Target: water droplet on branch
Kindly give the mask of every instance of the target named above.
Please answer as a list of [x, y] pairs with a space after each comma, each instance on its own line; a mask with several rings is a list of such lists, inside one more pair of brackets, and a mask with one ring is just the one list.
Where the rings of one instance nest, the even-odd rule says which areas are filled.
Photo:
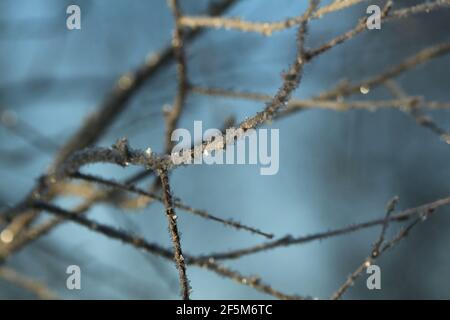
[[370, 88], [366, 86], [361, 86], [360, 88], [360, 92], [363, 94], [368, 94], [370, 92]]

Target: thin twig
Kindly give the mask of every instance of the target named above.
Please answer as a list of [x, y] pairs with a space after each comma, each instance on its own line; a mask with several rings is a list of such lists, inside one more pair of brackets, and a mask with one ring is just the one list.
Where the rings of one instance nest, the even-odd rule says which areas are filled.
[[[450, 145], [450, 134], [445, 130], [435, 123], [432, 118], [424, 113], [420, 108], [423, 104], [419, 100], [415, 103], [410, 105], [405, 104], [401, 110], [410, 115], [414, 118], [417, 124], [428, 129], [432, 132], [439, 136], [441, 140]], [[406, 93], [402, 89], [395, 81], [391, 80], [386, 81], [385, 85], [394, 97], [403, 98], [407, 97]]]
[[305, 63], [305, 40], [308, 24], [308, 19], [315, 11], [319, 3], [317, 0], [311, 0], [308, 8], [304, 15], [305, 18], [300, 25], [297, 35], [297, 51], [294, 63], [293, 63], [289, 69], [284, 75], [284, 80], [282, 85], [278, 90], [274, 97], [267, 103], [265, 109], [254, 116], [244, 121], [238, 126], [244, 130], [244, 131], [249, 129], [254, 128], [262, 123], [272, 119], [280, 108], [284, 107], [289, 100], [293, 92], [298, 86], [300, 82], [303, 68]]
[[[324, 44], [318, 47], [308, 51], [306, 55], [308, 60], [310, 60], [342, 43], [354, 38], [357, 35], [367, 30], [366, 21], [367, 23], [367, 17], [365, 17], [360, 19], [355, 27], [341, 35], [336, 37]], [[393, 2], [389, 0], [385, 6], [383, 10], [381, 18], [384, 19], [389, 12]]]
[[[198, 256], [196, 259], [201, 260], [213, 259], [218, 260], [233, 259], [237, 259], [247, 255], [263, 252], [281, 247], [285, 247], [308, 243], [314, 241], [328, 239], [334, 237], [348, 234], [385, 223], [385, 219], [375, 219], [362, 223], [354, 224], [341, 228], [334, 229], [309, 235], [296, 237], [289, 235], [283, 237], [275, 240], [249, 247], [225, 252], [221, 252]], [[407, 220], [417, 215], [420, 215], [424, 212], [434, 211], [439, 208], [445, 206], [450, 205], [450, 196], [421, 206], [408, 209], [396, 214], [389, 216], [389, 221], [396, 221], [398, 222]]]
[[[362, 273], [365, 270], [373, 264], [377, 258], [379, 258], [382, 254], [396, 245], [407, 236], [412, 229], [421, 222], [425, 220], [433, 213], [434, 209], [429, 208], [421, 212], [421, 214], [405, 227], [400, 229], [400, 231], [387, 243], [383, 246], [381, 250], [377, 250], [377, 254], [375, 256], [373, 251], [371, 255], [365, 259], [363, 263], [349, 276], [345, 282], [331, 297], [332, 300], [339, 300], [349, 287], [353, 284], [355, 279], [359, 277]], [[386, 215], [389, 216], [389, 211]], [[389, 219], [385, 219], [386, 222]]]
[[378, 256], [380, 252], [380, 248], [384, 241], [385, 236], [390, 220], [389, 218], [394, 211], [399, 200], [400, 199], [396, 196], [388, 202], [386, 209], [386, 213], [380, 234], [378, 239], [374, 245], [371, 256], [373, 257], [377, 257]]
[[183, 31], [180, 21], [182, 14], [180, 7], [177, 0], [168, 0], [168, 3], [175, 21], [175, 27], [173, 32], [172, 45], [175, 56], [178, 80], [178, 84], [177, 93], [171, 110], [165, 113], [166, 123], [166, 132], [165, 153], [170, 153], [173, 146], [173, 143], [171, 139], [171, 134], [175, 129], [178, 121], [182, 113], [187, 94], [188, 81], [187, 78], [187, 66], [185, 54]]
[[177, 216], [173, 207], [173, 202], [167, 172], [160, 170], [158, 173], [160, 177], [163, 195], [164, 204], [166, 208], [166, 215], [168, 220], [169, 228], [170, 233], [174, 250], [174, 257], [179, 274], [181, 288], [182, 298], [185, 300], [189, 300], [190, 290], [190, 285], [187, 276], [185, 262], [181, 246], [181, 242], [177, 224]]
[[[174, 207], [184, 210], [189, 213], [199, 216], [208, 220], [212, 220], [239, 230], [243, 230], [269, 238], [273, 238], [273, 234], [268, 233], [252, 227], [244, 225], [238, 222], [221, 218], [213, 215], [204, 210], [200, 210], [187, 205], [181, 202], [181, 200], [174, 198], [173, 203]], [[82, 180], [101, 184], [107, 186], [130, 192], [158, 201], [163, 202], [163, 198], [155, 193], [151, 193], [132, 185], [125, 185], [110, 179], [106, 179], [99, 177], [78, 172], [71, 175], [71, 177]], [[84, 196], [86, 195], [90, 195], [94, 192], [92, 190], [89, 192], [85, 192]]]
[[440, 44], [428, 47], [409, 57], [398, 64], [391, 67], [385, 71], [377, 75], [353, 85], [340, 85], [335, 89], [324, 92], [316, 97], [318, 99], [330, 99], [347, 96], [354, 93], [360, 92], [362, 87], [368, 90], [372, 88], [384, 83], [388, 80], [394, 78], [402, 73], [428, 61], [446, 54], [450, 52], [450, 41], [448, 41]]
[[386, 208], [386, 213], [380, 234], [378, 239], [374, 245], [370, 255], [363, 262], [346, 280], [333, 294], [331, 298], [332, 300], [336, 300], [340, 299], [347, 290], [352, 286], [354, 282], [362, 273], [366, 269], [375, 262], [375, 260], [381, 255], [380, 246], [383, 244], [385, 233], [389, 224], [389, 218], [392, 213], [395, 209], [395, 207], [398, 202], [398, 197], [394, 197], [394, 198], [390, 200]]
[[[311, 99], [306, 100], [293, 98], [289, 101], [285, 111], [289, 110], [290, 112], [299, 109], [321, 109], [339, 111], [346, 111], [354, 109], [365, 109], [371, 111], [384, 108], [396, 108], [401, 109], [414, 104], [421, 108], [431, 109], [435, 110], [440, 109], [450, 109], [450, 103], [433, 101], [427, 101], [419, 97], [404, 97], [394, 100], [363, 100], [341, 101], [333, 100]], [[208, 87], [193, 86], [189, 89], [194, 93], [210, 96], [224, 97], [234, 99], [241, 99], [255, 101], [266, 101], [270, 99], [270, 95], [253, 92], [247, 92]]]

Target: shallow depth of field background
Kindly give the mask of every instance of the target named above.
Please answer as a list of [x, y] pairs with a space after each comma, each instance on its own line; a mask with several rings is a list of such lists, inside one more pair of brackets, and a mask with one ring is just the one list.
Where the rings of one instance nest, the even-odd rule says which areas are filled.
[[[173, 193], [189, 205], [272, 232], [277, 236], [309, 234], [383, 216], [386, 202], [396, 194], [400, 197], [399, 210], [416, 206], [447, 196], [450, 189], [450, 146], [402, 112], [393, 110], [336, 112], [320, 110], [305, 111], [273, 123], [271, 127], [280, 129], [280, 169], [276, 176], [261, 176], [256, 165], [191, 166], [172, 172]], [[121, 74], [140, 65], [147, 55], [169, 43], [173, 21], [165, 1], [121, 0], [70, 1], [48, 0], [2, 0], [0, 6], [0, 104], [53, 140], [46, 150], [39, 150], [0, 125], [0, 203], [2, 207], [15, 204], [24, 196], [50, 162], [57, 146], [63, 144], [102, 100]], [[154, 257], [67, 222], [10, 259], [6, 265], [45, 283], [62, 298], [75, 299], [166, 299], [179, 298], [178, 278], [174, 263]], [[295, 28], [269, 36], [212, 29], [187, 45], [189, 79], [193, 84], [273, 94], [281, 82], [280, 74], [294, 58], [296, 32]], [[449, 40], [450, 13], [448, 9], [382, 25], [382, 31], [367, 32], [319, 57], [306, 67], [302, 83], [294, 97], [307, 98], [332, 87], [343, 78], [354, 81], [372, 76], [423, 48]], [[381, 228], [377, 227], [342, 237], [257, 254], [224, 264], [247, 274], [257, 274], [280, 291], [327, 298], [366, 257]], [[378, 261], [382, 271], [382, 291], [368, 291], [365, 286], [365, 274], [344, 298], [450, 298], [450, 210], [445, 208], [414, 230], [410, 236]], [[176, 87], [176, 71], [173, 64], [148, 82], [98, 144], [109, 147], [118, 138], [127, 136], [132, 146], [161, 152], [164, 130], [161, 106], [172, 103]], [[261, 242], [263, 238], [208, 222], [180, 211], [178, 215], [184, 251], [196, 254], [240, 248]], [[167, 246], [171, 245], [162, 205], [157, 203], [141, 210], [123, 211], [108, 205], [97, 205], [88, 215], [96, 220], [125, 229]], [[191, 94], [179, 126], [193, 131], [193, 120], [202, 120], [204, 128], [221, 128], [226, 117], [234, 115], [238, 121], [262, 109], [263, 103], [205, 97]], [[410, 95], [422, 95], [431, 100], [449, 101], [450, 56], [443, 56], [401, 75], [397, 80]], [[190, 267], [188, 271], [195, 299], [261, 299], [269, 297], [200, 268]], [[300, 14], [308, 1], [271, 0], [242, 0], [226, 14], [254, 21], [275, 21]], [[315, 20], [310, 25], [308, 47], [314, 47], [353, 27], [368, 5], [377, 1], [370, 2]], [[130, 175], [138, 168], [120, 168], [110, 165], [94, 165], [83, 170], [109, 178], [121, 179]], [[82, 9], [82, 31], [68, 31], [65, 26], [66, 7], [74, 2]], [[82, 271], [82, 291], [70, 291], [65, 288], [66, 266], [78, 264]], [[0, 298], [34, 298], [31, 294], [0, 280]], [[179, 0], [186, 14], [201, 14], [209, 1]], [[355, 99], [392, 99], [381, 86], [366, 95], [354, 95]], [[450, 122], [449, 112], [435, 111], [430, 114], [445, 129]], [[61, 206], [69, 208], [80, 200], [75, 198], [58, 201]], [[397, 7], [421, 1], [397, 1]], [[391, 224], [389, 235], [400, 228], [398, 224]], [[147, 186], [152, 180], [146, 180], [140, 186]]]

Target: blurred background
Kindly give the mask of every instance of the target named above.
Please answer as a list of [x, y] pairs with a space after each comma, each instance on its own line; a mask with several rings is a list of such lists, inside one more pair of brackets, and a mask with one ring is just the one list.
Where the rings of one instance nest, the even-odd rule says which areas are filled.
[[[387, 201], [395, 195], [400, 197], [399, 210], [417, 206], [450, 195], [449, 146], [430, 131], [417, 125], [412, 117], [396, 109], [347, 111], [339, 112], [315, 109], [298, 113], [274, 122], [270, 127], [280, 129], [280, 167], [277, 175], [261, 176], [257, 165], [190, 166], [175, 170], [172, 175], [172, 191], [188, 205], [274, 233], [278, 238], [287, 234], [300, 236], [382, 217]], [[140, 66], [147, 56], [170, 43], [173, 19], [165, 1], [85, 0], [1, 0], [0, 5], [0, 101], [2, 120], [0, 129], [0, 205], [4, 209], [17, 203], [24, 197], [51, 162], [56, 151], [105, 98], [122, 74]], [[179, 299], [178, 275], [173, 263], [144, 253], [68, 222], [62, 225], [7, 260], [6, 266], [44, 283], [62, 299]], [[449, 40], [450, 9], [444, 9], [383, 24], [382, 29], [366, 32], [324, 54], [306, 66], [301, 86], [293, 95], [297, 98], [309, 98], [335, 86], [342, 78], [354, 82], [373, 76], [424, 48]], [[296, 47], [294, 27], [267, 37], [257, 34], [223, 30], [208, 30], [186, 46], [189, 80], [198, 85], [274, 94], [281, 83], [280, 73], [293, 61]], [[225, 264], [245, 274], [260, 275], [264, 281], [284, 292], [328, 298], [369, 253], [381, 229], [376, 227], [340, 237], [251, 255]], [[365, 273], [344, 297], [352, 299], [450, 299], [450, 210], [444, 207], [434, 216], [418, 226], [407, 239], [376, 261], [382, 272], [382, 289], [370, 291], [365, 287]], [[96, 145], [108, 146], [126, 135], [133, 147], [163, 152], [164, 121], [162, 106], [173, 102], [177, 84], [175, 66], [171, 62], [149, 80]], [[235, 230], [180, 212], [179, 226], [184, 250], [195, 255], [244, 247], [262, 242], [263, 238]], [[138, 234], [167, 247], [171, 245], [162, 204], [153, 203], [147, 209], [123, 210], [107, 204], [97, 204], [88, 214], [93, 219]], [[263, 103], [211, 97], [190, 93], [179, 126], [193, 131], [193, 120], [203, 120], [203, 128], [222, 128], [226, 117], [234, 116], [238, 122], [262, 109]], [[449, 101], [450, 56], [442, 56], [405, 73], [396, 79], [408, 94], [438, 101]], [[270, 297], [200, 268], [188, 267], [193, 299], [265, 299]], [[225, 15], [254, 21], [276, 21], [302, 14], [308, 1], [276, 0], [240, 0]], [[352, 28], [370, 4], [382, 5], [385, 1], [368, 1], [349, 9], [327, 15], [311, 22], [306, 46], [315, 47]], [[140, 170], [109, 165], [95, 165], [84, 168], [84, 172], [120, 180]], [[31, 293], [0, 279], [0, 299], [35, 298]], [[79, 265], [82, 271], [82, 290], [66, 290], [66, 267], [73, 264]], [[71, 4], [80, 5], [82, 29], [70, 31], [66, 28], [66, 7]], [[210, 0], [179, 0], [185, 14], [204, 14]], [[380, 86], [366, 95], [353, 95], [354, 99], [392, 99], [387, 90]], [[449, 112], [434, 111], [429, 113], [443, 128], [448, 128]], [[80, 202], [78, 198], [63, 198], [56, 203], [67, 209]], [[425, 1], [395, 1], [395, 9]], [[388, 235], [394, 235], [401, 225], [392, 223]], [[146, 179], [138, 185], [146, 188], [152, 180]]]

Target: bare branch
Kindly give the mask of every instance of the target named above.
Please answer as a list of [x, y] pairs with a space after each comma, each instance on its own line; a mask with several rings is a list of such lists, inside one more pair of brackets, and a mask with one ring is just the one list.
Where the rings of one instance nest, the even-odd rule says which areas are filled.
[[[321, 18], [325, 15], [342, 10], [360, 3], [364, 0], [337, 0], [332, 3], [319, 9], [310, 17], [299, 16], [285, 19], [280, 21], [272, 22], [252, 22], [234, 17], [216, 17], [194, 16], [185, 16], [181, 17], [180, 22], [182, 26], [194, 29], [203, 28], [208, 28], [232, 30], [236, 30], [242, 32], [250, 32], [259, 33], [265, 36], [270, 36], [274, 33], [288, 29], [300, 24], [307, 19]], [[397, 10], [393, 12], [389, 19], [385, 19], [384, 22], [396, 19], [409, 17], [411, 15], [425, 12], [429, 12], [449, 5], [448, 0], [436, 0], [435, 2], [416, 5], [411, 7]], [[365, 19], [362, 19], [358, 26], [352, 32], [341, 38], [334, 40], [331, 47], [345, 40], [343, 38], [350, 38], [363, 31], [365, 24]]]
[[[108, 226], [90, 220], [76, 213], [65, 210], [53, 205], [43, 202], [34, 202], [33, 206], [40, 210], [44, 210], [61, 218], [66, 219], [81, 225], [91, 230], [102, 234], [110, 238], [122, 241], [136, 248], [142, 249], [147, 252], [173, 261], [174, 254], [171, 250], [163, 248], [155, 243], [150, 243], [141, 237], [135, 236]], [[188, 254], [183, 254], [184, 260], [187, 264], [204, 268], [214, 272], [222, 276], [230, 278], [239, 283], [253, 288], [259, 291], [276, 297], [282, 299], [303, 299], [305, 298], [297, 295], [289, 295], [281, 292], [264, 283], [260, 277], [256, 276], [244, 276], [239, 273], [218, 264], [212, 259], [200, 261], [194, 259]]]

